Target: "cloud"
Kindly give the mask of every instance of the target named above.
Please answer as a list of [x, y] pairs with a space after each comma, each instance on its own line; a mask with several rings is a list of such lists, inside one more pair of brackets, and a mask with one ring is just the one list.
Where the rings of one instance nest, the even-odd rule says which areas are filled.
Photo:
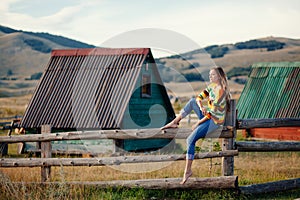
[[[271, 36], [269, 35], [279, 36], [284, 35], [288, 37], [299, 37], [300, 33], [296, 19], [300, 19], [300, 6], [297, 0], [264, 0], [242, 1], [235, 0], [221, 1], [216, 0], [208, 1], [164, 1], [154, 0], [150, 3], [136, 0], [121, 1], [97, 0], [66, 0], [62, 2], [60, 0], [44, 1], [42, 7], [35, 7], [27, 2], [33, 1], [19, 0], [3, 0], [0, 5], [0, 24], [23, 30], [45, 32], [61, 35], [92, 44], [98, 45], [116, 35], [129, 31], [145, 28], [159, 28], [172, 30], [191, 38], [202, 46], [242, 41], [253, 38]], [[31, 13], [36, 9], [41, 9], [40, 13], [44, 11], [44, 15], [36, 17]], [[20, 9], [11, 9], [13, 5], [18, 5]], [[26, 12], [20, 8], [25, 5], [27, 6]]]

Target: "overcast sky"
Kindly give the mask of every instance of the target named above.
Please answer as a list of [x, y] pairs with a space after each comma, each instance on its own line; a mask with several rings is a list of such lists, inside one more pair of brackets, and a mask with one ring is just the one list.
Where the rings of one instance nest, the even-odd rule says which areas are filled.
[[117, 35], [130, 31], [148, 28], [169, 30], [180, 34], [192, 40], [202, 47], [215, 44], [225, 44], [232, 43], [270, 36], [279, 37], [287, 37], [296, 39], [300, 39], [300, 29], [299, 25], [300, 15], [300, 0], [236, 0], [188, 0], [184, 1], [180, 0], [50, 0], [46, 1], [42, 0], [1, 0], [0, 7], [0, 24], [6, 26], [17, 29], [36, 32], [46, 32], [67, 37], [98, 46]]

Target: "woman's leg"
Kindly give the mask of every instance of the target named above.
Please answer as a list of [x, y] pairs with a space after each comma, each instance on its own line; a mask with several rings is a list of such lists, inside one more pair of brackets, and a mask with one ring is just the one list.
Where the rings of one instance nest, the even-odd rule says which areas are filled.
[[184, 184], [189, 178], [192, 174], [192, 170], [191, 169], [193, 160], [191, 160], [187, 159], [186, 162], [186, 164], [183, 178], [181, 182], [180, 183], [180, 184]]
[[202, 112], [199, 107], [197, 103], [195, 98], [191, 98], [185, 106], [180, 112], [180, 114], [173, 120], [169, 123], [160, 129], [174, 128], [178, 128], [179, 123], [180, 121], [194, 110], [199, 119], [203, 118], [203, 116]]
[[191, 98], [188, 102], [180, 112], [180, 114], [182, 117], [183, 118], [185, 117], [193, 111], [195, 112], [198, 117], [198, 119], [200, 119], [204, 117], [201, 110], [200, 111], [200, 107], [199, 107], [195, 98]]
[[203, 138], [207, 133], [210, 123], [211, 120], [208, 120], [198, 126], [187, 139], [187, 148], [186, 163], [183, 179], [180, 183], [180, 184], [184, 184], [192, 174], [192, 170], [191, 169], [193, 160], [194, 160], [195, 149], [195, 145], [197, 141], [199, 138]]

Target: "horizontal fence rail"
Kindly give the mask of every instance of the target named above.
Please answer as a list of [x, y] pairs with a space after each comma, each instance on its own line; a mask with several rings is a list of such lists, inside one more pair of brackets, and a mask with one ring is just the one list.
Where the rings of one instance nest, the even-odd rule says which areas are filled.
[[265, 128], [284, 127], [300, 127], [300, 118], [277, 118], [273, 119], [238, 119], [236, 128], [238, 129], [242, 129], [261, 128]]
[[[106, 139], [151, 139], [155, 138], [166, 139], [185, 139], [191, 134], [192, 130], [188, 128], [180, 128], [176, 129], [169, 129], [165, 130], [155, 129], [138, 129], [116, 130], [109, 130], [87, 131], [68, 132], [45, 134], [43, 135], [39, 134], [4, 136], [0, 137], [0, 142], [12, 143], [25, 142], [40, 142], [51, 141], [74, 140], [83, 140]], [[232, 130], [222, 130], [221, 128], [205, 136], [208, 138], [232, 138], [234, 134]]]
[[239, 152], [263, 152], [282, 151], [300, 151], [300, 142], [257, 142], [253, 141], [249, 142], [245, 142], [239, 141], [240, 142], [235, 142], [235, 148], [238, 149]]
[[243, 186], [239, 188], [242, 193], [247, 195], [252, 194], [258, 194], [272, 192], [272, 193], [277, 192], [289, 190], [298, 189], [300, 188], [300, 178], [296, 178], [296, 179], [285, 180], [273, 182], [264, 183], [260, 184], [251, 185], [247, 186]]
[[[85, 183], [88, 185], [94, 185], [100, 188], [115, 187], [119, 187], [132, 188], [141, 187], [147, 189], [206, 189], [210, 188], [227, 189], [236, 189], [238, 186], [238, 176], [222, 176], [220, 177], [198, 178], [190, 178], [189, 181], [184, 184], [178, 184], [181, 180], [181, 178], [176, 178], [154, 179], [131, 180], [123, 180], [99, 182]], [[82, 184], [82, 182], [73, 182], [70, 184]]]
[[[167, 162], [179, 160], [185, 160], [185, 155], [179, 154], [173, 155], [152, 155], [130, 156], [104, 157], [90, 158], [17, 158], [12, 158], [0, 159], [0, 167], [32, 167], [53, 166], [97, 166], [112, 165], [116, 165], [134, 163], [157, 162]], [[195, 154], [195, 159], [200, 159], [221, 157], [238, 156], [238, 150], [228, 150], [226, 151], [199, 153]]]
[[[98, 188], [121, 188], [119, 187], [126, 188], [132, 188], [155, 189], [221, 189], [238, 189], [238, 176], [221, 176], [219, 177], [212, 177], [194, 178], [190, 178], [189, 181], [184, 184], [178, 184], [183, 179], [179, 178], [150, 179], [128, 180], [99, 181], [88, 182], [82, 181], [70, 181], [63, 184], [69, 186], [76, 185], [91, 186], [95, 186]], [[13, 182], [12, 185], [19, 188], [24, 186], [28, 184], [33, 185], [43, 185], [53, 187], [57, 186], [61, 186], [62, 182], [32, 182], [34, 183], [26, 182]]]

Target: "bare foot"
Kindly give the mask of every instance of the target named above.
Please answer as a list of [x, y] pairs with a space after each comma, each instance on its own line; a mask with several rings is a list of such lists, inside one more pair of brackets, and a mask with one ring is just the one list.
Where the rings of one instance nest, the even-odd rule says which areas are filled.
[[179, 124], [173, 121], [172, 121], [160, 129], [162, 130], [170, 128], [178, 128], [178, 126]]
[[192, 174], [192, 171], [188, 172], [187, 171], [184, 175], [183, 180], [179, 183], [183, 185], [184, 183], [185, 185], [185, 183], [189, 178]]

